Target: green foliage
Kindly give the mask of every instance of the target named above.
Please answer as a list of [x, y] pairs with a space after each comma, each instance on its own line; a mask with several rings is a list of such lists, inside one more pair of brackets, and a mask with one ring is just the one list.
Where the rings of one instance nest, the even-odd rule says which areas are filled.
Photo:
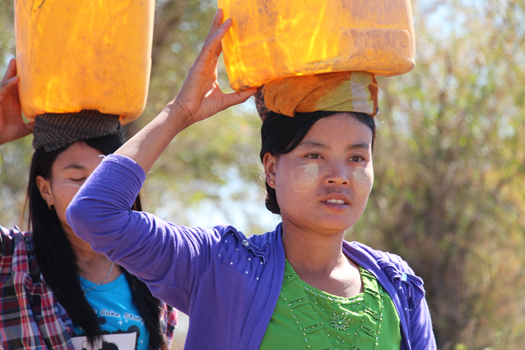
[[519, 348], [524, 339], [523, 304], [519, 296], [525, 285], [524, 270], [522, 266], [525, 222], [521, 215], [525, 207], [525, 192], [521, 184], [525, 181], [525, 100], [520, 82], [525, 81], [525, 51], [524, 2], [477, 2], [475, 6], [458, 1], [452, 3], [422, 2], [414, 8], [418, 43], [417, 67], [408, 75], [380, 80], [383, 94], [375, 159], [376, 180], [369, 207], [353, 232], [359, 239], [403, 256], [424, 280], [439, 346], [443, 348], [480, 349], [489, 346], [502, 349]]

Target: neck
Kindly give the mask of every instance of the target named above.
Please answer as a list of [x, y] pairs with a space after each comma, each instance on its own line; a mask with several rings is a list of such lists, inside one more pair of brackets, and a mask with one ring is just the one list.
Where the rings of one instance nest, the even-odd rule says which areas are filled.
[[336, 269], [348, 263], [348, 261], [342, 251], [342, 245], [344, 232], [332, 234], [327, 234], [303, 230], [290, 222], [283, 220], [283, 241], [286, 257], [289, 262], [297, 273], [301, 276], [329, 276]]
[[92, 249], [90, 244], [81, 239], [73, 233], [70, 228], [64, 228], [66, 235], [75, 255], [76, 261], [79, 271], [80, 276], [94, 283], [99, 283], [103, 280], [105, 284], [114, 281], [122, 272], [121, 267], [115, 264], [109, 276], [104, 280], [111, 268], [111, 262], [105, 255], [96, 252]]

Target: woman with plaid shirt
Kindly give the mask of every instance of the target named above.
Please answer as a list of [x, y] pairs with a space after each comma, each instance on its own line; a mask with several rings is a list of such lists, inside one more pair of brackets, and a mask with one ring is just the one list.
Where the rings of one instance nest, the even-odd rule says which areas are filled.
[[[38, 144], [32, 160], [28, 189], [29, 219], [33, 232], [21, 232], [18, 228], [8, 229], [0, 226], [0, 349], [63, 349], [73, 350], [83, 348], [87, 345], [101, 344], [103, 334], [136, 332], [131, 336], [139, 349], [168, 349], [176, 322], [176, 311], [152, 296], [146, 285], [121, 267], [111, 262], [104, 255], [94, 252], [89, 244], [77, 238], [65, 220], [65, 211], [70, 201], [83, 182], [100, 162], [100, 154], [110, 154], [122, 145], [121, 130], [117, 120], [112, 134], [100, 135], [87, 139], [63, 135], [66, 142], [57, 143], [60, 134], [48, 119], [39, 132], [47, 137], [35, 137], [34, 145]], [[0, 86], [0, 145], [28, 135], [33, 131], [33, 123], [27, 124], [23, 123], [17, 89], [16, 63], [12, 60]], [[124, 310], [117, 311], [101, 309], [99, 305], [114, 305], [119, 303]], [[110, 285], [116, 285], [119, 294], [106, 301]], [[75, 117], [75, 121], [93, 117], [94, 113], [101, 119], [105, 117], [91, 111], [87, 116], [80, 113]], [[126, 324], [116, 332], [110, 331], [105, 327], [112, 323]], [[140, 201], [138, 196], [133, 208], [140, 211]], [[67, 124], [67, 128], [71, 130], [75, 126]], [[128, 326], [135, 322], [138, 326]], [[59, 122], [66, 120], [58, 117]], [[111, 123], [111, 118], [104, 123]]]

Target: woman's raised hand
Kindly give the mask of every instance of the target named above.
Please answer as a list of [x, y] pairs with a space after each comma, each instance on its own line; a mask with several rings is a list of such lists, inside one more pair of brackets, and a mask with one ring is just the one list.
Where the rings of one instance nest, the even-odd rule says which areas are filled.
[[188, 126], [194, 123], [207, 118], [222, 110], [245, 101], [257, 91], [255, 88], [229, 94], [224, 94], [221, 90], [217, 80], [218, 76], [217, 71], [217, 65], [222, 49], [221, 41], [232, 25], [232, 20], [228, 19], [223, 23], [223, 13], [222, 9], [218, 9], [202, 49], [197, 59], [190, 69], [187, 77], [180, 92], [172, 103], [175, 110], [184, 117], [184, 124]]
[[19, 97], [18, 88], [19, 77], [17, 75], [16, 62], [13, 58], [9, 64], [6, 73], [1, 82], [0, 87], [0, 145], [9, 142], [19, 139], [31, 133], [33, 129], [33, 123], [26, 124], [23, 122]]
[[245, 101], [256, 92], [255, 88], [229, 94], [224, 94], [218, 85], [217, 65], [219, 57], [222, 51], [221, 40], [232, 25], [232, 21], [228, 19], [223, 23], [223, 11], [219, 9], [215, 17], [203, 47], [196, 61], [191, 67], [181, 90], [175, 99], [167, 105], [159, 115], [122, 146], [115, 154], [126, 156], [132, 159], [143, 168], [147, 174], [153, 164], [170, 142], [178, 133], [192, 124], [207, 118], [222, 110]]

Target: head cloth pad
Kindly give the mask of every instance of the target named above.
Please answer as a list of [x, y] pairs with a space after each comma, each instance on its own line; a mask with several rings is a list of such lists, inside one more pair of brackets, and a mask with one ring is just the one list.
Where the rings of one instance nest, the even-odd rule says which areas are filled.
[[256, 95], [256, 104], [259, 114], [263, 120], [270, 111], [292, 117], [297, 113], [303, 113], [319, 111], [350, 112], [358, 112], [367, 114], [373, 118], [377, 113], [377, 105], [378, 86], [374, 75], [363, 72], [338, 72], [332, 73], [298, 76], [273, 80], [260, 87]]
[[84, 110], [77, 113], [67, 113], [63, 114], [55, 113], [49, 113], [40, 115], [35, 118], [33, 134], [34, 134], [33, 147], [37, 149], [44, 147], [45, 151], [48, 152], [55, 150], [80, 140], [88, 139], [110, 135], [117, 135], [123, 143], [125, 139], [124, 129], [119, 121], [119, 115], [104, 114], [94, 110]]

